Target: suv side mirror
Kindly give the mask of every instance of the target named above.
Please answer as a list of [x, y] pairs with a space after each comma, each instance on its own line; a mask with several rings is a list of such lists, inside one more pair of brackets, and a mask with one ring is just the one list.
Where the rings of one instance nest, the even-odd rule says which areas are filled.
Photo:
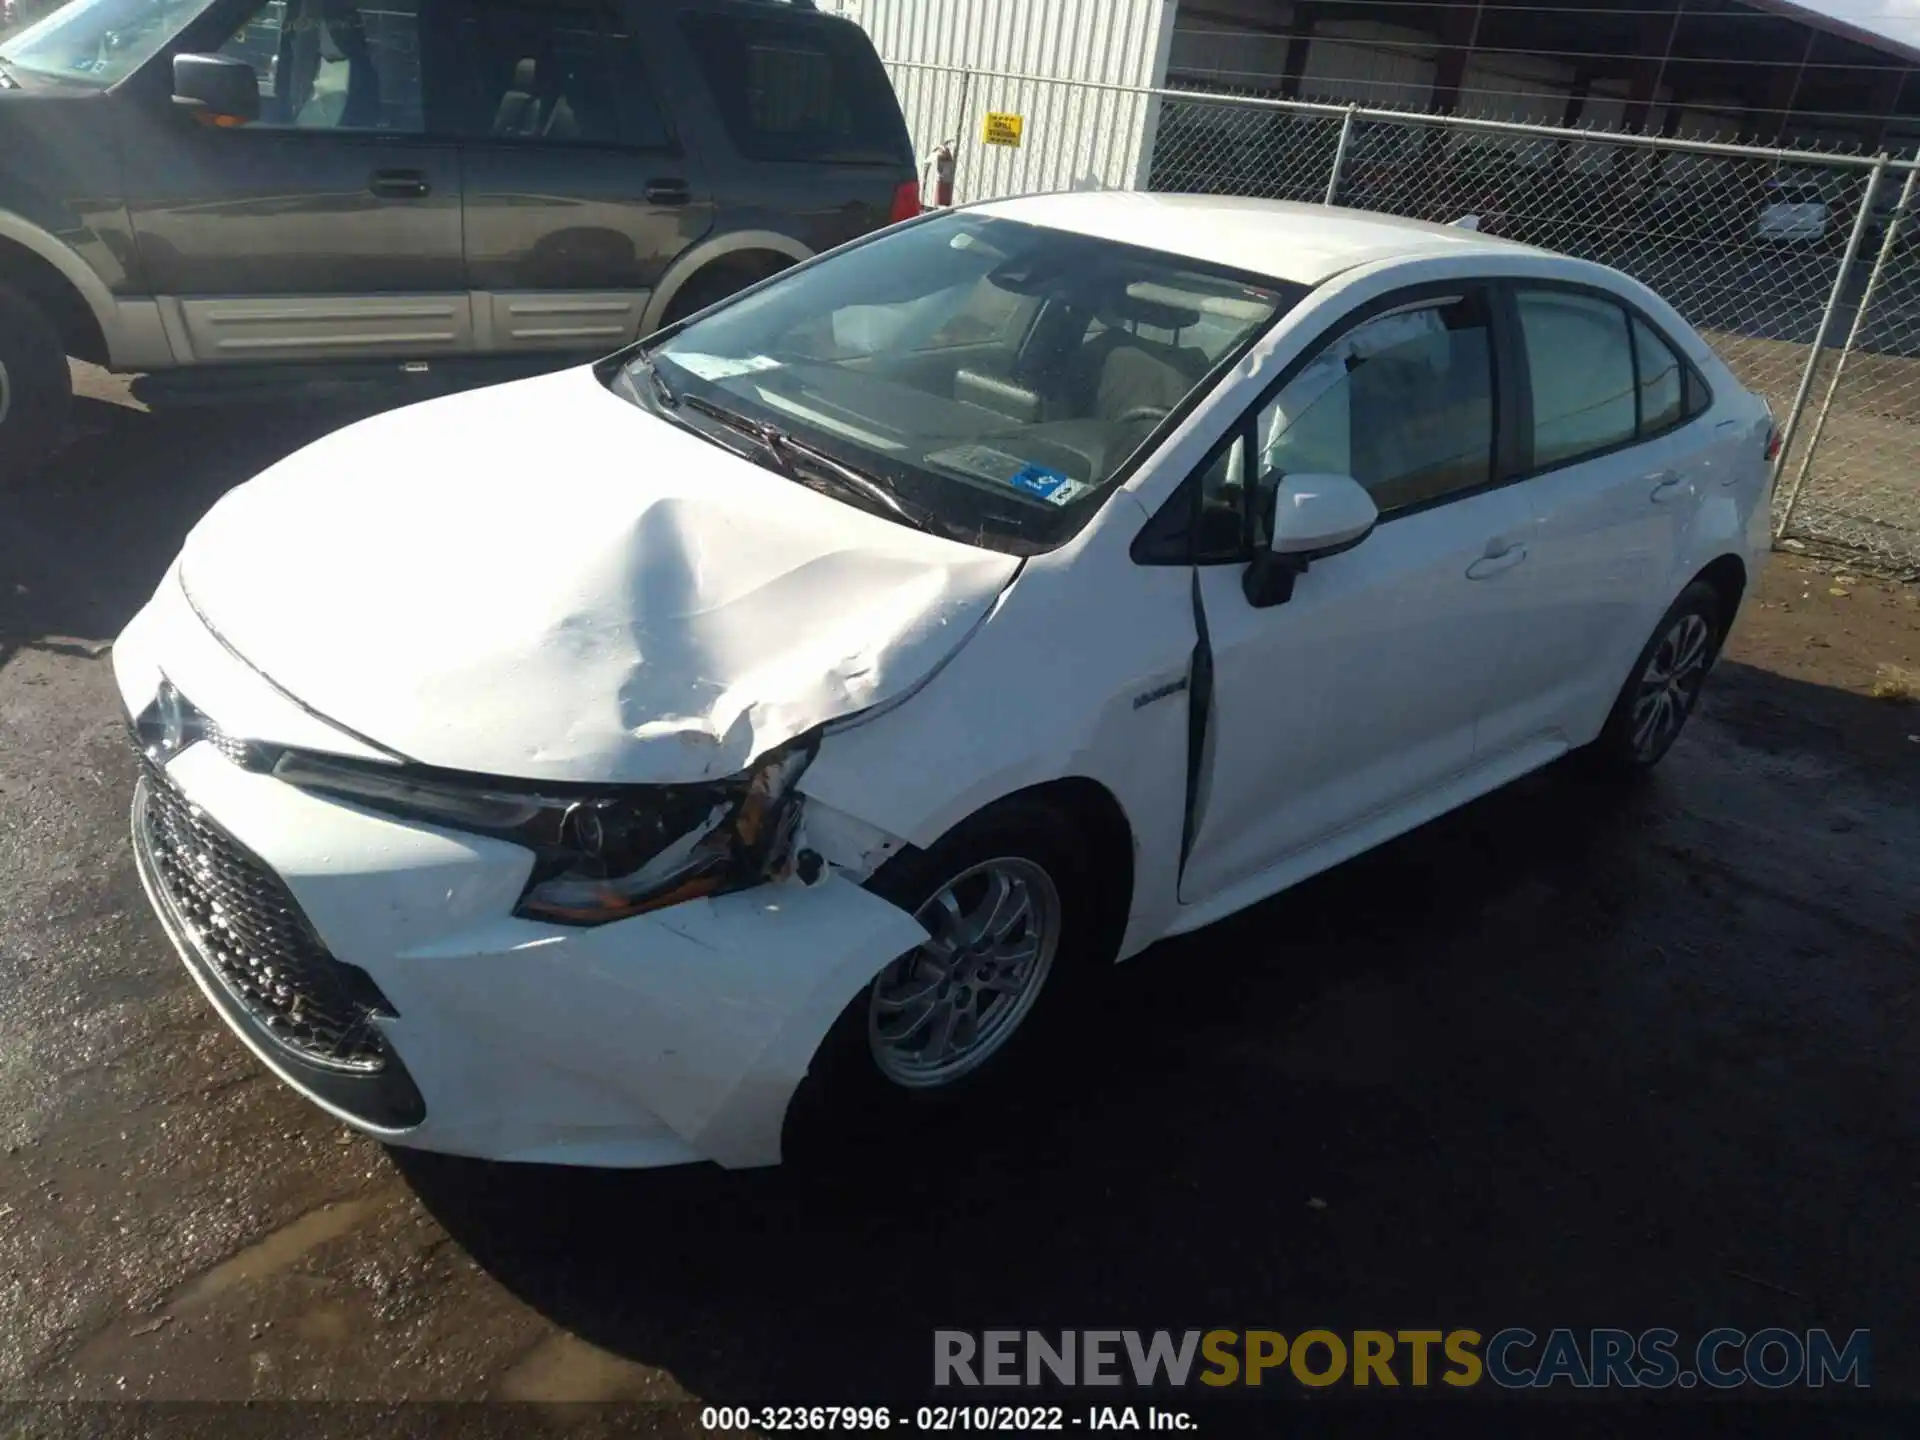
[[173, 60], [173, 100], [176, 105], [193, 112], [204, 123], [228, 127], [248, 124], [260, 118], [259, 80], [251, 64], [219, 54], [177, 54]]
[[1243, 578], [1243, 589], [1250, 604], [1261, 609], [1290, 601], [1296, 578], [1307, 571], [1310, 562], [1352, 549], [1366, 539], [1378, 522], [1378, 509], [1371, 495], [1351, 476], [1332, 474], [1288, 475], [1273, 491], [1272, 511], [1268, 516], [1269, 549], [1256, 555]]

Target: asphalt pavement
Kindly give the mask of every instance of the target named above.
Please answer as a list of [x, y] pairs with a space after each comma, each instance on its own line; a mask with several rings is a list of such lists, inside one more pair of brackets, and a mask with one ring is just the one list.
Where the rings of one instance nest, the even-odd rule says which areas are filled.
[[1915, 657], [1913, 592], [1783, 562], [1746, 614], [1701, 715], [1653, 784], [1612, 796], [1550, 771], [1282, 897], [1126, 965], [1089, 998], [1082, 1041], [1028, 1106], [915, 1132], [841, 1171], [601, 1173], [489, 1166], [389, 1151], [349, 1133], [276, 1083], [214, 1019], [147, 912], [125, 840], [133, 768], [105, 651], [205, 508], [230, 485], [354, 412], [320, 401], [147, 415], [115, 383], [91, 376], [67, 454], [0, 498], [0, 1394], [14, 1400], [609, 1399], [742, 1404], [926, 1399], [935, 1327], [1472, 1327], [1871, 1328], [1875, 1394], [1920, 1400], [1915, 1026], [1920, 1000], [1920, 710], [1865, 696], [1876, 663]]

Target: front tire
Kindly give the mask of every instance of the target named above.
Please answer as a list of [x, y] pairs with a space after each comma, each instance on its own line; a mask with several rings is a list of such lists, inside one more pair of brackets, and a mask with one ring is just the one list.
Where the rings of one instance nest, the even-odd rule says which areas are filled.
[[1587, 757], [1597, 769], [1616, 776], [1629, 777], [1646, 774], [1666, 756], [1697, 704], [1705, 680], [1718, 656], [1728, 622], [1719, 593], [1703, 581], [1692, 582], [1663, 616], [1640, 655], [1599, 737], [1590, 745]]
[[63, 437], [71, 399], [71, 376], [60, 335], [37, 304], [16, 289], [0, 283], [0, 480], [28, 471], [53, 452]]
[[1041, 1063], [1074, 989], [1099, 958], [1101, 928], [1095, 888], [1069, 820], [1054, 806], [1016, 799], [976, 814], [927, 850], [898, 855], [877, 873], [868, 887], [920, 920], [930, 933], [928, 942], [891, 963], [847, 1006], [822, 1044], [793, 1108], [793, 1129], [830, 1147], [900, 1135], [893, 1126], [979, 1103], [1017, 1083]]

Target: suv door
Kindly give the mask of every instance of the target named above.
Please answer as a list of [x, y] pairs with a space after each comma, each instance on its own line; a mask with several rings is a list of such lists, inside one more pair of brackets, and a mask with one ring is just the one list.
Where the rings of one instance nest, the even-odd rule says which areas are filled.
[[[1532, 515], [1520, 488], [1502, 484], [1490, 292], [1482, 286], [1458, 283], [1373, 303], [1346, 322], [1255, 414], [1201, 476], [1199, 590], [1212, 675], [1181, 900], [1192, 905], [1418, 802], [1466, 775], [1474, 761], [1477, 717], [1498, 678], [1515, 613], [1516, 575]], [[1247, 560], [1267, 539], [1257, 524], [1247, 536], [1241, 517], [1270, 515], [1273, 495], [1289, 474], [1350, 474], [1371, 492], [1382, 515], [1375, 531], [1351, 551], [1314, 562], [1285, 604], [1258, 609], [1242, 589]], [[1243, 483], [1247, 456], [1258, 454], [1251, 497]]]
[[646, 303], [669, 263], [713, 225], [712, 199], [662, 109], [652, 82], [653, 38], [663, 26], [650, 9], [632, 18], [622, 7], [593, 0], [456, 0], [460, 7], [459, 43], [468, 82], [463, 99], [466, 276], [475, 296], [479, 348], [498, 351], [606, 353], [635, 338]]
[[[128, 207], [150, 291], [162, 299], [173, 345], [197, 363], [428, 356], [468, 349], [472, 330], [461, 259], [459, 157], [452, 141], [436, 138], [436, 100], [444, 72], [430, 43], [442, 23], [442, 0], [383, 0], [378, 10], [345, 0], [252, 0], [215, 7], [144, 71], [130, 91], [137, 114], [124, 133]], [[173, 52], [214, 51], [253, 65], [261, 92], [261, 118], [245, 127], [211, 128], [169, 104]]]
[[1529, 623], [1517, 629], [1501, 691], [1506, 707], [1488, 712], [1482, 751], [1510, 750], [1531, 744], [1574, 745], [1596, 733], [1637, 651], [1686, 578], [1675, 574], [1704, 489], [1702, 428], [1691, 423], [1708, 405], [1704, 383], [1658, 331], [1614, 296], [1596, 289], [1516, 283], [1511, 292], [1522, 386], [1519, 427], [1527, 478], [1522, 483], [1537, 517], [1525, 579]]

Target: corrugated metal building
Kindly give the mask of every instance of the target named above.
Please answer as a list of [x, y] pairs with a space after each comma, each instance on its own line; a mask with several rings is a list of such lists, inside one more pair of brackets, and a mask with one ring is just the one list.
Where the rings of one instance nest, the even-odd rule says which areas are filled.
[[[948, 137], [960, 141], [958, 200], [1025, 190], [1147, 184], [1161, 112], [1159, 102], [1099, 85], [1206, 90], [1712, 139], [1911, 154], [1920, 138], [1920, 48], [1784, 0], [1391, 0], [815, 0], [863, 23], [890, 64], [922, 157]], [[1025, 127], [1020, 148], [983, 144], [981, 123], [987, 111], [1018, 114]]]
[[[1166, 77], [1177, 0], [816, 0], [817, 5], [861, 22], [890, 66], [919, 155], [927, 158], [944, 139], [956, 139], [963, 152], [956, 200], [1022, 191], [1145, 186], [1156, 107], [1145, 97], [1065, 82], [1157, 88]], [[983, 117], [990, 112], [1019, 115], [1025, 124], [1021, 147], [988, 146], [981, 139]], [[1054, 78], [1028, 81], [995, 78], [1006, 74]]]

